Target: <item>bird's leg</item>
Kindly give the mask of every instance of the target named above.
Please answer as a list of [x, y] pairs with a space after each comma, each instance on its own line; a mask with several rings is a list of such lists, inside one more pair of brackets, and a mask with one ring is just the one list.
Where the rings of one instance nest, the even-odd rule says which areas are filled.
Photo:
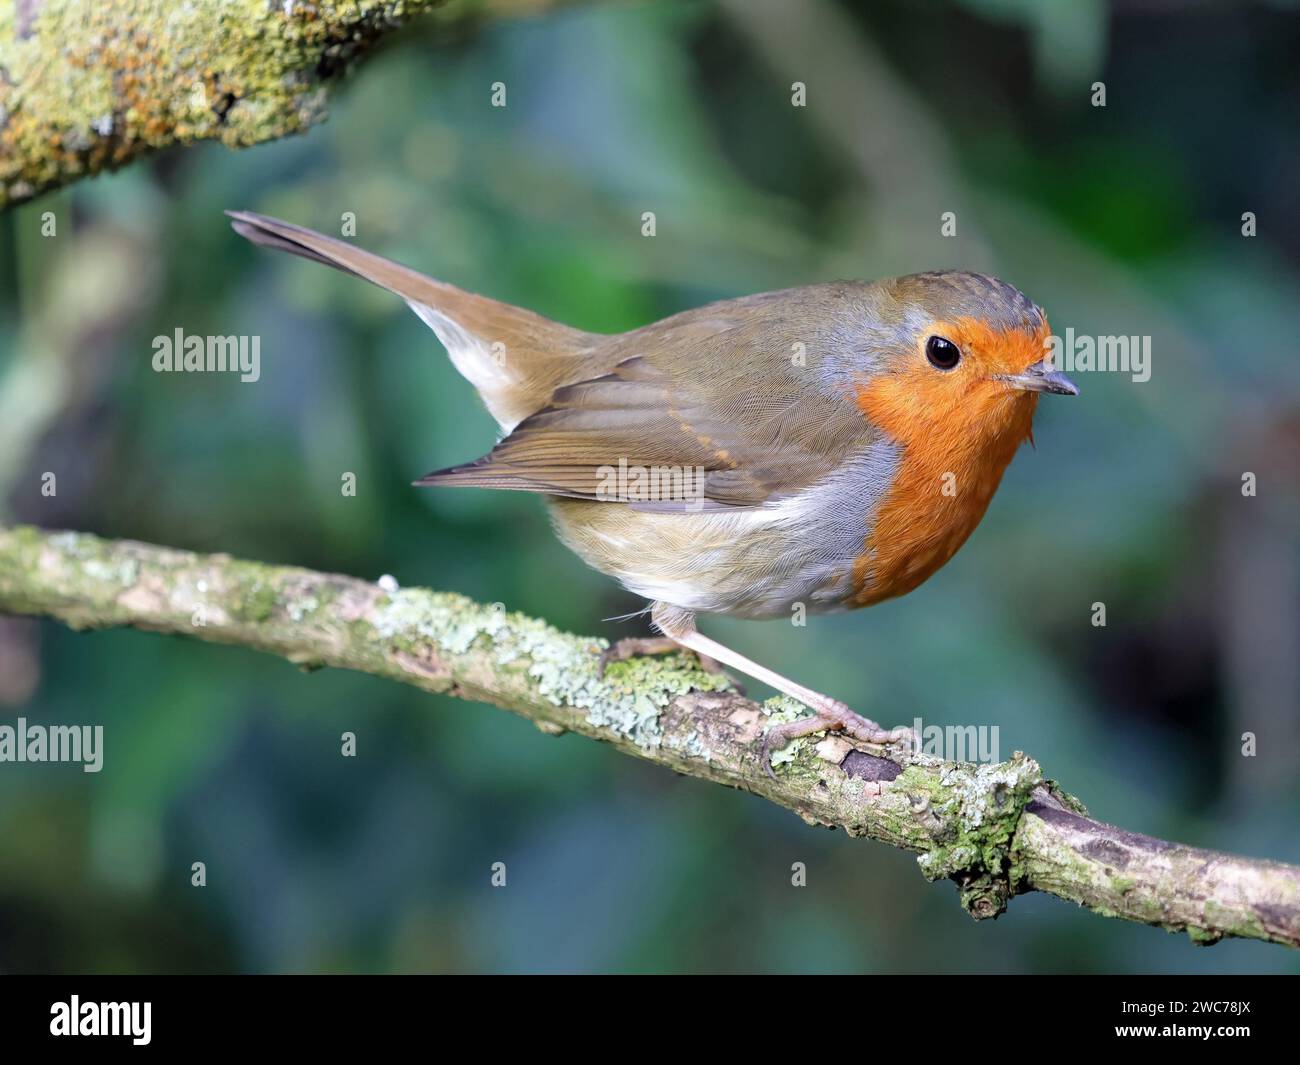
[[[610, 663], [644, 655], [660, 655], [690, 649], [665, 636], [656, 637], [626, 637], [619, 640], [602, 653], [599, 664], [599, 670], [602, 676]], [[691, 651], [704, 671], [713, 674], [721, 674], [723, 670], [722, 665], [715, 659], [697, 652]]]
[[770, 670], [700, 633], [695, 625], [693, 613], [662, 603], [656, 603], [652, 609], [652, 621], [670, 640], [699, 654], [710, 656], [725, 665], [744, 673], [809, 706], [814, 712], [813, 716], [772, 727], [765, 735], [762, 752], [763, 768], [771, 775], [770, 753], [795, 739], [823, 730], [839, 731], [867, 743], [876, 744], [898, 743], [912, 738], [912, 730], [905, 727], [888, 730], [876, 723], [859, 715], [844, 703], [814, 691]]

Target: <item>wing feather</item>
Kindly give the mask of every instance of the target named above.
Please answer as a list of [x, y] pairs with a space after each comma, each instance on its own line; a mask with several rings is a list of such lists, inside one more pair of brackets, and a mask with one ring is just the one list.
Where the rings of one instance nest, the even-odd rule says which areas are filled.
[[846, 456], [868, 443], [874, 430], [849, 399], [821, 387], [814, 374], [793, 365], [781, 322], [746, 313], [743, 299], [726, 315], [715, 305], [610, 340], [623, 357], [605, 374], [558, 388], [545, 408], [525, 419], [487, 455], [475, 462], [431, 473], [416, 484], [502, 488], [620, 503], [647, 510], [755, 507], [786, 497], [829, 475]]

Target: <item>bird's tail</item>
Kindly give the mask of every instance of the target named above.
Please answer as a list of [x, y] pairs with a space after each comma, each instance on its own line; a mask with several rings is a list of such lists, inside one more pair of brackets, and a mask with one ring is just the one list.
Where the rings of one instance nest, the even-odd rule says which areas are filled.
[[458, 371], [478, 390], [490, 412], [505, 431], [545, 406], [555, 389], [583, 376], [582, 362], [598, 337], [557, 323], [527, 310], [462, 290], [338, 239], [277, 219], [245, 211], [227, 211], [235, 231], [254, 243], [294, 254], [358, 276], [402, 297], [441, 340]]

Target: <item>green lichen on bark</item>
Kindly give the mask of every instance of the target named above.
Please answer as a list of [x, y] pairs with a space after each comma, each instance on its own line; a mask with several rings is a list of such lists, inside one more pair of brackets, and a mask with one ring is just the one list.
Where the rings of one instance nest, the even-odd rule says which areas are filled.
[[[807, 708], [796, 700], [784, 695], [771, 698], [761, 705], [766, 716], [765, 731], [780, 724], [793, 722], [806, 715]], [[780, 771], [782, 766], [797, 766], [798, 755], [809, 747], [809, 741], [815, 737], [826, 735], [823, 731], [808, 737], [798, 737], [788, 742], [784, 747], [772, 751], [770, 758], [771, 765], [775, 771]], [[815, 762], [812, 767], [815, 772]]]
[[14, 204], [87, 175], [117, 168], [152, 150], [208, 139], [239, 148], [299, 132], [324, 117], [324, 84], [381, 36], [413, 14], [436, 7], [440, 0], [27, 0], [0, 5], [0, 207]]
[[1043, 778], [1037, 762], [1016, 751], [1008, 761], [995, 764], [949, 763], [910, 765], [897, 781], [927, 799], [936, 823], [932, 844], [917, 858], [920, 868], [929, 881], [948, 877], [957, 884], [964, 908], [976, 919], [993, 918], [1003, 912], [1014, 891], [1012, 845], [1024, 810]]
[[[962, 905], [976, 920], [999, 916], [1016, 890], [1013, 845], [1022, 816], [1036, 789], [1045, 784], [1038, 763], [1018, 751], [1006, 762], [991, 764], [950, 762], [903, 748], [880, 749], [881, 755], [901, 768], [893, 779], [870, 785], [860, 780], [836, 778], [825, 763], [816, 734], [791, 744], [774, 763], [781, 779], [801, 788], [835, 796], [834, 808], [843, 811], [840, 823], [852, 834], [862, 834], [919, 852], [918, 865], [928, 880], [952, 879], [958, 887]], [[803, 710], [801, 704], [783, 698], [764, 705], [773, 721], [795, 720]], [[853, 818], [852, 811], [870, 810], [866, 821]]]
[[659, 714], [674, 698], [687, 692], [724, 690], [730, 685], [724, 676], [703, 672], [689, 657], [678, 654], [611, 663], [602, 675], [599, 656], [606, 643], [564, 634], [539, 620], [461, 598], [409, 588], [392, 593], [375, 607], [372, 624], [377, 637], [418, 657], [431, 651], [451, 661], [474, 648], [487, 655], [502, 674], [521, 673], [532, 692], [556, 707], [581, 711], [592, 727], [611, 730], [632, 740], [639, 747], [652, 750], [663, 742]]
[[[587, 719], [594, 725], [612, 728], [630, 735], [641, 747], [657, 747], [664, 741], [660, 714], [676, 697], [694, 691], [721, 691], [730, 689], [730, 683], [725, 676], [703, 671], [693, 659], [683, 654], [672, 654], [656, 658], [644, 657], [611, 663], [603, 676], [597, 679], [592, 704], [588, 708]], [[594, 686], [588, 683], [585, 690], [592, 692]]]

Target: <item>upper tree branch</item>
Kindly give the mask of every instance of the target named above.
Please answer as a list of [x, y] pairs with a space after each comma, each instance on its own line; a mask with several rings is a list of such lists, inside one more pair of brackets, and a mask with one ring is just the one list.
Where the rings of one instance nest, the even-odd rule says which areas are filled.
[[512, 710], [549, 732], [574, 731], [676, 771], [752, 792], [788, 808], [811, 823], [833, 826], [915, 852], [928, 879], [953, 878], [969, 911], [978, 918], [998, 915], [1012, 894], [1039, 889], [1101, 913], [1186, 932], [1199, 943], [1239, 935], [1300, 946], [1300, 868], [1166, 843], [1091, 820], [1022, 753], [991, 767], [948, 762], [909, 752], [859, 749], [837, 737], [802, 743], [773, 780], [759, 765], [760, 737], [772, 718], [792, 709], [780, 700], [757, 706], [681, 658], [613, 663], [603, 678], [597, 668], [602, 641], [563, 634], [536, 620], [480, 605], [454, 594], [384, 587], [357, 579], [78, 534], [0, 527], [0, 612], [53, 616], [75, 628], [129, 626], [266, 650], [305, 667], [330, 666], [352, 669]]
[[323, 117], [324, 85], [360, 53], [410, 15], [439, 6], [441, 0], [155, 0], [5, 0], [0, 5], [0, 209], [83, 177], [118, 167], [156, 149], [208, 139], [240, 148], [301, 131]]

